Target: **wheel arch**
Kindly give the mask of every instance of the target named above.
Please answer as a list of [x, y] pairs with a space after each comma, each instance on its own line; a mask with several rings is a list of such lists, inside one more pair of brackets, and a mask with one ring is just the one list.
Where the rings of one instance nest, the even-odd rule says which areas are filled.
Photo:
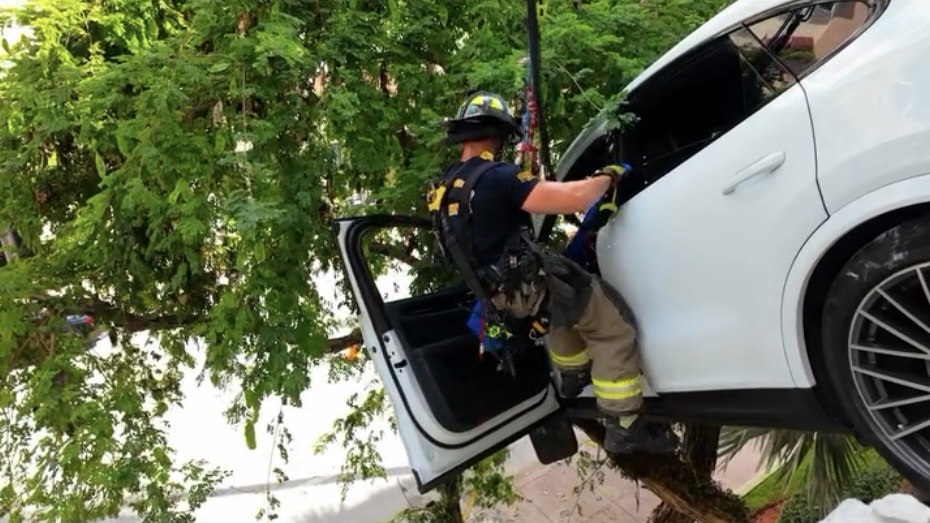
[[[888, 229], [913, 218], [930, 213], [930, 201], [896, 209], [874, 217], [858, 225], [838, 239], [824, 255], [811, 274], [810, 280], [803, 298], [801, 327], [808, 359], [815, 377], [824, 375], [826, 365], [821, 349], [822, 314], [830, 288], [842, 268], [850, 258], [870, 241]], [[830, 412], [842, 412], [830, 393], [819, 383], [814, 388], [818, 398]]]
[[823, 376], [824, 363], [819, 350], [820, 342], [821, 313], [830, 287], [835, 277], [848, 259], [872, 239], [888, 228], [920, 215], [930, 215], [930, 174], [924, 174], [878, 188], [854, 200], [833, 214], [812, 234], [797, 256], [786, 281], [782, 310], [782, 330], [787, 362], [797, 388], [813, 388], [826, 409], [839, 413], [838, 408], [817, 384], [817, 376]]

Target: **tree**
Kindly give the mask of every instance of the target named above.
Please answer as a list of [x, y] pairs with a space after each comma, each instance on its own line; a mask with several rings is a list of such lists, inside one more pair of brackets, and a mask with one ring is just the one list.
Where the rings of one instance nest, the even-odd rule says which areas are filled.
[[[682, 459], [693, 467], [697, 475], [705, 481], [711, 482], [716, 468], [721, 432], [721, 426], [706, 426], [695, 424], [686, 424], [683, 429]], [[694, 519], [677, 510], [673, 505], [663, 502], [653, 512], [651, 517], [652, 523], [690, 523]]]
[[[749, 515], [746, 507], [740, 498], [731, 492], [722, 492], [719, 486], [694, 466], [674, 456], [665, 456], [661, 457], [634, 455], [614, 455], [607, 453], [608, 462], [624, 476], [639, 481], [661, 499], [664, 504], [689, 520], [711, 523], [742, 522], [749, 521]], [[592, 440], [599, 444], [603, 442], [604, 434], [604, 426], [592, 420], [579, 420], [577, 424]]]
[[[114, 515], [126, 499], [150, 521], [186, 521], [224, 475], [202, 463], [176, 463], [165, 441], [164, 412], [181, 400], [180, 377], [195, 361], [187, 341], [200, 338], [206, 348], [205, 373], [214, 384], [242, 389], [226, 413], [253, 446], [258, 408], [271, 398], [299, 406], [299, 394], [310, 386], [309, 371], [336, 344], [328, 340], [335, 326], [309, 275], [336, 268], [338, 256], [330, 229], [332, 216], [377, 211], [412, 214], [421, 211], [424, 183], [451, 151], [441, 148], [439, 118], [452, 112], [469, 89], [482, 87], [513, 95], [520, 86], [525, 43], [521, 3], [501, 0], [429, 1], [160, 0], [75, 0], [65, 3], [35, 0], [22, 9], [4, 10], [4, 20], [31, 27], [35, 35], [7, 46], [8, 61], [0, 83], [0, 224], [8, 224], [23, 238], [20, 256], [0, 269], [0, 450], [6, 457], [0, 482], [0, 507], [16, 521], [29, 511], [39, 521], [84, 521]], [[543, 89], [555, 152], [650, 60], [727, 2], [723, 0], [594, 0], [587, 2], [549, 1], [543, 29]], [[707, 515], [720, 495], [679, 460], [651, 468], [635, 458], [613, 460], [679, 509]], [[88, 313], [112, 335], [113, 352], [86, 351], [79, 337], [58, 335], [66, 313]], [[136, 334], [154, 337], [158, 345], [145, 344]]]

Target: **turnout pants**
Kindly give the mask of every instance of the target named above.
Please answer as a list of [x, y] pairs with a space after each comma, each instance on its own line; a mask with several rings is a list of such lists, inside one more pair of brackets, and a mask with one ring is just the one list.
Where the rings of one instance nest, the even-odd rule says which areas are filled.
[[555, 327], [548, 333], [547, 346], [551, 360], [561, 372], [570, 372], [590, 369], [594, 396], [600, 409], [609, 415], [622, 415], [636, 412], [642, 405], [642, 393], [640, 381], [640, 362], [635, 329], [624, 317], [605, 291], [603, 282], [593, 279], [590, 296], [577, 323], [569, 327]]
[[520, 292], [507, 296], [499, 295], [492, 298], [492, 304], [501, 309], [505, 309], [519, 319], [536, 314], [541, 307], [550, 315], [550, 331], [547, 337], [547, 348], [553, 364], [562, 372], [590, 371], [593, 389], [599, 409], [609, 415], [624, 415], [636, 412], [642, 406], [642, 393], [640, 379], [640, 358], [632, 315], [619, 293], [606, 282], [590, 274], [570, 260], [562, 256], [546, 254], [543, 258], [544, 273], [538, 282], [525, 284]]

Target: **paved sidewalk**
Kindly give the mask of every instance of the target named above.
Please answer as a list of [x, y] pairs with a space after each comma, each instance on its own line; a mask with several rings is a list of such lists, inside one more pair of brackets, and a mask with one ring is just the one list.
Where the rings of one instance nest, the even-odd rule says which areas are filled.
[[[603, 468], [603, 482], [593, 479], [587, 481], [587, 486], [578, 495], [572, 491], [582, 480], [575, 468], [561, 463], [548, 466], [539, 465], [531, 466], [515, 475], [515, 485], [525, 499], [510, 507], [495, 511], [470, 514], [468, 523], [646, 523], [651, 512], [660, 502], [655, 495], [608, 468]], [[758, 475], [759, 453], [750, 445], [733, 458], [725, 469], [719, 468], [714, 477], [726, 488], [736, 490], [749, 482]], [[582, 450], [596, 455], [597, 447], [579, 438]]]
[[[573, 489], [582, 482], [574, 468], [562, 464], [542, 465], [538, 461], [527, 437], [511, 446], [507, 467], [525, 500], [514, 505], [483, 513], [472, 509], [467, 523], [645, 523], [650, 513], [659, 502], [653, 494], [605, 468], [603, 484], [595, 485], [594, 492], [586, 490], [576, 499]], [[340, 488], [334, 477], [301, 479], [295, 478], [285, 484], [271, 487], [280, 501], [278, 523], [377, 523], [387, 521], [399, 511], [410, 506], [420, 507], [435, 496], [435, 491], [423, 496], [417, 492], [413, 478], [405, 467], [389, 468], [389, 479], [358, 483], [350, 487], [347, 499], [340, 503]], [[225, 488], [211, 497], [195, 516], [196, 523], [255, 523], [255, 512], [265, 504], [263, 492], [266, 485], [262, 483]], [[734, 458], [727, 469], [718, 472], [717, 479], [727, 488], [737, 489], [755, 477], [758, 453], [748, 447]], [[127, 510], [118, 517], [96, 523], [143, 523]], [[597, 452], [597, 447], [576, 431], [582, 451]], [[577, 505], [582, 509], [569, 516], [568, 510]]]

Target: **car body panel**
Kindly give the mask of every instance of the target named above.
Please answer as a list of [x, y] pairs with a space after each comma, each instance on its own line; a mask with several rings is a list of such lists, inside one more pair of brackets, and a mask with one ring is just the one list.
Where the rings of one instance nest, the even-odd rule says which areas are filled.
[[[390, 321], [374, 308], [383, 308], [379, 293], [363, 260], [360, 237], [365, 230], [396, 225], [418, 225], [418, 219], [399, 216], [367, 216], [337, 220], [334, 224], [337, 239], [349, 282], [360, 311], [360, 329], [368, 352], [394, 409], [397, 427], [418, 483], [423, 490], [460, 470], [462, 466], [493, 451], [517, 437], [521, 436], [560, 407], [554, 389], [551, 385], [535, 396], [465, 432], [453, 432], [443, 427], [436, 419], [408, 362], [408, 357], [400, 339], [391, 328]], [[375, 317], [382, 318], [376, 321], [385, 323], [380, 326], [376, 325]]]
[[[600, 233], [597, 248], [602, 276], [620, 290], [637, 316], [644, 371], [652, 388], [660, 395], [665, 392], [794, 387], [781, 342], [780, 314], [784, 281], [796, 253], [826, 217], [816, 184], [814, 146], [804, 93], [797, 83], [746, 120], [621, 206], [615, 218]], [[773, 154], [783, 154], [784, 161], [775, 171], [749, 179], [725, 195], [733, 177], [746, 167]]]
[[803, 327], [803, 301], [810, 279], [818, 263], [829, 249], [845, 234], [868, 220], [902, 208], [930, 202], [930, 171], [922, 175], [893, 183], [864, 195], [831, 214], [829, 218], [806, 242], [795, 260], [788, 277], [782, 301], [782, 334], [789, 366], [795, 385], [800, 388], [813, 387], [816, 382], [809, 360]]
[[930, 137], [930, 33], [924, 29], [930, 25], [930, 3], [920, 0], [893, 0], [868, 29], [836, 55], [800, 81], [808, 94], [818, 151], [818, 178], [826, 207], [831, 214], [871, 191], [900, 180], [930, 172], [930, 154], [926, 153]]

